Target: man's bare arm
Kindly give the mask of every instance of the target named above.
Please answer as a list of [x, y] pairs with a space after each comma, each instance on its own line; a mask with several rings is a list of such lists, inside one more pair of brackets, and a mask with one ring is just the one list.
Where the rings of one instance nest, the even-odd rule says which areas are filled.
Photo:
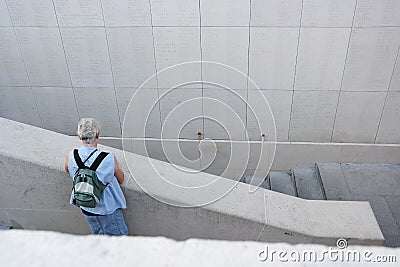
[[114, 174], [117, 179], [120, 185], [121, 184], [124, 182], [124, 174], [122, 170], [120, 169], [116, 156], [114, 155], [115, 168], [115, 172]]
[[70, 172], [68, 170], [69, 166], [69, 156], [71, 152], [72, 151], [69, 151], [66, 156], [66, 158], [64, 166], [64, 170], [68, 173]]

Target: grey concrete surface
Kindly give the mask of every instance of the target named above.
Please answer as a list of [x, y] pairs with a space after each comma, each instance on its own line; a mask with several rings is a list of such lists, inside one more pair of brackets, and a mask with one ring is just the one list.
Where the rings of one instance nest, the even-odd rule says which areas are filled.
[[[394, 218], [397, 224], [398, 229], [400, 229], [400, 196], [385, 196], [385, 199]], [[386, 243], [391, 244], [394, 246], [399, 247], [400, 245], [400, 235], [395, 236], [394, 234], [393, 236], [389, 236], [385, 241]]]
[[[298, 0], [285, 1], [286, 5], [270, 5], [270, 1], [239, 1], [233, 2], [206, 1], [200, 5], [195, 1], [142, 1], [91, 1], [84, 5], [75, 5], [73, 1], [40, 1], [40, 6], [21, 0], [1, 1], [1, 33], [2, 39], [0, 84], [2, 101], [1, 116], [32, 123], [48, 129], [69, 133], [75, 131], [70, 127], [79, 117], [87, 114], [101, 118], [107, 126], [103, 132], [118, 137], [132, 92], [158, 70], [157, 79], [143, 84], [148, 98], [142, 96], [140, 106], [146, 107], [145, 103], [154, 102], [164, 89], [184, 82], [186, 77], [192, 80], [202, 79], [242, 91], [253, 110], [269, 108], [254, 101], [256, 95], [253, 84], [242, 77], [211, 67], [184, 68], [175, 75], [167, 75], [161, 70], [178, 62], [206, 59], [230, 65], [249, 75], [260, 87], [271, 106], [277, 125], [278, 141], [303, 141], [316, 140], [327, 142], [336, 141], [400, 142], [398, 131], [399, 80], [398, 53], [399, 35], [399, 8], [395, 0], [369, 1], [318, 1], [312, 4]], [[223, 100], [239, 114], [241, 121], [234, 124], [231, 119], [222, 123], [232, 125], [243, 135], [238, 124], [245, 121], [250, 138], [259, 140], [261, 132], [254, 127], [257, 122], [244, 104], [228, 94]], [[159, 135], [162, 121], [168, 111], [188, 98], [183, 94], [162, 99], [155, 116], [150, 119], [152, 131], [144, 137]], [[204, 85], [202, 90], [191, 90], [188, 96], [211, 96], [221, 98], [221, 92]], [[199, 129], [203, 132], [217, 132], [207, 122]], [[226, 138], [224, 132], [220, 131], [211, 138]], [[209, 108], [205, 104], [199, 114], [206, 115]], [[190, 132], [189, 138], [197, 139], [196, 130]], [[185, 121], [183, 114], [178, 114], [179, 121]], [[88, 107], [89, 98], [96, 100]], [[146, 26], [129, 28], [125, 26]], [[136, 10], [132, 14], [126, 10]]]
[[381, 230], [385, 238], [384, 244], [385, 246], [398, 247], [400, 246], [400, 229], [393, 215], [389, 206], [384, 197], [385, 196], [373, 195], [368, 196], [362, 195], [356, 195], [352, 195], [354, 200], [359, 201], [368, 201], [370, 204], [373, 211], [375, 215]]
[[352, 194], [365, 195], [373, 195], [377, 194], [384, 195], [400, 195], [400, 165], [388, 164], [364, 164], [346, 163], [342, 163], [341, 166], [343, 170], [348, 185]]
[[326, 196], [328, 200], [352, 200], [351, 194], [349, 189], [345, 178], [343, 172], [339, 163], [316, 163], [316, 171], [318, 172], [321, 179]]
[[6, 226], [10, 226], [11, 224], [11, 223], [7, 214], [5, 210], [4, 209], [0, 209], [0, 225]]
[[[383, 266], [381, 262], [375, 261], [380, 257], [386, 259], [385, 266], [396, 266], [400, 258], [400, 248], [392, 248], [373, 246], [357, 246], [351, 245], [343, 250], [339, 249], [334, 245], [328, 246], [312, 244], [302, 244], [292, 245], [281, 243], [272, 243], [245, 241], [230, 241], [191, 239], [183, 241], [177, 241], [162, 237], [132, 237], [80, 236], [51, 232], [33, 231], [7, 230], [0, 232], [0, 257], [2, 265], [7, 267], [34, 266], [48, 267], [57, 266], [64, 267], [79, 264], [87, 266], [174, 266], [281, 266], [315, 266], [319, 264], [325, 266]], [[79, 246], [79, 253], [75, 252]], [[340, 258], [342, 254], [347, 255]]]
[[271, 186], [269, 174], [265, 179], [261, 185], [262, 188], [267, 189], [271, 189]]
[[28, 161], [18, 161], [11, 157], [1, 157], [1, 169], [4, 174], [8, 173], [13, 175], [1, 175], [2, 183], [5, 188], [0, 195], [1, 208], [16, 208], [49, 210], [58, 209], [74, 211], [76, 209], [64, 200], [69, 199], [70, 193], [71, 192], [59, 189], [72, 187], [72, 180], [67, 180], [68, 176], [60, 175], [60, 171], [56, 169], [46, 168], [44, 161], [42, 167], [36, 164]]
[[321, 183], [317, 174], [315, 168], [297, 168], [292, 170], [292, 174], [295, 181], [296, 189], [297, 189], [298, 197], [305, 199], [323, 200], [326, 199], [322, 187]]
[[259, 178], [261, 177], [248, 176], [244, 176], [244, 181], [246, 184], [250, 184], [255, 186], [259, 186], [262, 188], [267, 189], [271, 189], [270, 180], [270, 176], [268, 175], [267, 177]]
[[85, 219], [78, 210], [73, 211], [59, 210], [44, 210], [22, 209], [6, 209], [8, 215], [11, 222], [11, 227], [18, 229], [45, 230], [56, 231], [67, 233], [78, 234], [86, 234], [90, 233], [90, 229]]
[[385, 196], [386, 201], [388, 204], [393, 216], [395, 219], [399, 227], [400, 227], [400, 196]]
[[297, 194], [293, 178], [290, 174], [283, 172], [270, 172], [268, 176], [270, 177], [271, 190], [285, 194], [293, 196], [297, 196]]
[[392, 210], [399, 210], [400, 208], [395, 201], [391, 201], [391, 208], [386, 197], [400, 197], [400, 165], [378, 164], [360, 164], [342, 163], [341, 166], [348, 185], [352, 194], [353, 200], [368, 200], [370, 203], [385, 238], [385, 246], [400, 246], [400, 229]]
[[[296, 189], [298, 193], [298, 197], [306, 199], [315, 198], [321, 198], [322, 192], [326, 194], [328, 200], [369, 201], [385, 238], [385, 246], [400, 246], [400, 188], [399, 184], [400, 178], [400, 166], [387, 164], [365, 164], [343, 163], [316, 163], [316, 168], [298, 168], [291, 170], [295, 180]], [[292, 182], [287, 177], [286, 182], [286, 186], [292, 186]], [[286, 173], [282, 172], [279, 174], [286, 177]], [[323, 187], [323, 191], [321, 191], [320, 183]], [[281, 178], [281, 183], [285, 180]], [[321, 181], [318, 180], [320, 176]]]
[[385, 238], [385, 246], [400, 246], [400, 179], [400, 165], [386, 164], [366, 164], [344, 163], [316, 163], [317, 169], [320, 173], [328, 199], [338, 199], [362, 201], [369, 201]]
[[[273, 163], [271, 167], [271, 171], [288, 171], [294, 168], [301, 168], [314, 167], [316, 162], [329, 162], [333, 163], [342, 162], [373, 163], [383, 163], [400, 164], [400, 144], [374, 144], [352, 143], [324, 143], [302, 142], [277, 142]], [[133, 139], [124, 141], [124, 149], [131, 152], [160, 160], [167, 161], [165, 156], [159, 139], [152, 139], [146, 140], [146, 146], [143, 146], [142, 141]], [[260, 151], [262, 146], [260, 142], [251, 142], [250, 161], [246, 171], [250, 173], [257, 167], [253, 164], [258, 160]], [[120, 138], [108, 138], [100, 139], [100, 143], [119, 149], [123, 146]], [[214, 164], [208, 169], [218, 171], [226, 168], [226, 165]], [[248, 142], [231, 141], [247, 148]], [[185, 142], [193, 143], [197, 148], [198, 140], [185, 140]], [[177, 160], [173, 163], [183, 166], [183, 162]], [[218, 144], [227, 141], [219, 140], [213, 140]], [[222, 151], [221, 154], [229, 154], [229, 151]], [[178, 140], [174, 139], [167, 142], [178, 142]], [[247, 160], [247, 156], [243, 156], [243, 160]], [[218, 149], [224, 149], [223, 145]], [[269, 148], [264, 145], [264, 149]]]
[[[351, 244], [382, 244], [383, 237], [369, 204], [365, 202], [345, 202], [305, 200], [263, 189], [250, 193], [254, 187], [204, 173], [197, 173], [192, 176], [179, 171], [167, 163], [131, 153], [123, 153], [119, 150], [103, 146], [99, 147], [113, 153], [120, 159], [121, 168], [126, 172], [126, 183], [122, 186], [129, 206], [124, 212], [130, 233], [134, 235], [161, 235], [181, 240], [193, 237], [213, 239], [244, 240], [256, 240], [273, 242], [334, 244], [337, 238], [348, 238]], [[29, 229], [43, 229], [49, 227], [52, 218], [56, 218], [51, 229], [59, 231], [70, 231], [65, 225], [81, 227], [83, 234], [86, 226], [80, 213], [66, 208], [71, 188], [71, 181], [67, 174], [62, 171], [66, 153], [72, 148], [80, 146], [78, 139], [5, 119], [0, 119], [0, 176], [6, 183], [0, 189], [0, 196], [8, 196], [0, 201], [0, 206], [16, 224]], [[144, 166], [150, 161], [166, 178], [172, 178], [181, 184], [189, 183], [196, 185], [217, 179], [219, 185], [227, 185], [233, 189], [223, 197], [210, 204], [195, 208], [183, 208], [160, 202], [142, 191], [130, 174], [149, 180], [154, 179], [155, 171]], [[167, 191], [163, 188], [156, 188], [156, 194], [159, 198], [183, 204], [192, 202], [197, 196], [191, 194]], [[18, 171], [8, 165], [12, 160], [19, 167]], [[16, 196], [6, 195], [6, 191], [15, 192]], [[132, 174], [128, 170], [126, 162], [130, 163]], [[37, 197], [30, 196], [32, 191]], [[47, 194], [47, 198], [42, 198], [43, 194]], [[33, 184], [30, 180], [38, 181]], [[17, 175], [14, 179], [8, 178]]]

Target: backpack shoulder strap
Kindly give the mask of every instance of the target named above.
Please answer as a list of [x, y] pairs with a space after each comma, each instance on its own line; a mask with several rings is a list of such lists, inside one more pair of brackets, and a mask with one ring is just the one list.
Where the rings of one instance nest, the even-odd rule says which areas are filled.
[[109, 153], [105, 152], [101, 152], [94, 161], [90, 167], [90, 170], [96, 171], [96, 170], [100, 164], [103, 160]]
[[74, 152], [74, 156], [75, 162], [76, 162], [79, 169], [81, 169], [85, 167], [84, 164], [81, 159], [78, 152], [78, 149], [74, 149], [73, 154]]

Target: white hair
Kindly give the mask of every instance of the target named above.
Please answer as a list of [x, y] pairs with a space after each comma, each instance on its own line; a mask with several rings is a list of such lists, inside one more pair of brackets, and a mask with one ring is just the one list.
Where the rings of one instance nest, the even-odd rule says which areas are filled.
[[77, 132], [78, 137], [82, 140], [83, 143], [90, 144], [95, 142], [96, 138], [98, 138], [100, 131], [100, 125], [98, 121], [96, 119], [92, 118], [83, 118], [79, 121], [78, 125]]

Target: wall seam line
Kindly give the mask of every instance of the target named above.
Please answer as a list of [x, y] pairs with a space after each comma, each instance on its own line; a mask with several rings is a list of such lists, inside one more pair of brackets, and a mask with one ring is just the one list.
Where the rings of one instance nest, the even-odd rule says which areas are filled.
[[380, 118], [376, 132], [374, 140], [374, 143], [376, 143], [379, 131], [381, 124], [381, 123], [383, 116], [386, 104], [390, 89], [391, 83], [393, 78], [397, 63], [400, 50], [400, 44], [398, 49], [396, 57], [392, 71], [391, 75], [387, 89], [384, 102], [381, 113]]
[[78, 107], [76, 97], [71, 75], [69, 66], [66, 54], [64, 42], [62, 37], [61, 30], [58, 17], [55, 6], [54, 1], [55, 0], [52, 0], [53, 7], [55, 14], [58, 27], [57, 25], [57, 27], [59, 34], [61, 43], [63, 50], [65, 60], [68, 73], [71, 87], [72, 92], [74, 99], [75, 107], [77, 112], [78, 118], [79, 119], [81, 118]]
[[290, 141], [290, 132], [292, 120], [293, 107], [294, 99], [295, 88], [297, 71], [297, 67], [299, 51], [300, 39], [302, 24], [303, 14], [304, 0], [302, 0], [301, 12], [300, 17], [300, 23], [298, 29], [298, 33], [297, 44], [295, 61], [294, 72], [292, 90], [291, 103], [289, 121], [287, 137], [287, 140]]
[[33, 90], [33, 87], [26, 63], [22, 51], [16, 30], [14, 26], [14, 22], [10, 13], [7, 1], [5, 1], [5, 2], [7, 9], [8, 14], [9, 14], [12, 25], [13, 32], [16, 39], [19, 50], [20, 55], [22, 59], [24, 65], [25, 71], [26, 74], [28, 79], [29, 85], [35, 104], [37, 111], [37, 112], [42, 128], [45, 128], [44, 125], [42, 117], [40, 113], [36, 98], [35, 94]]
[[[201, 96], [202, 102], [202, 127], [203, 139], [205, 135], [205, 128], [204, 109], [204, 92], [203, 73], [203, 60], [202, 37], [202, 29], [201, 10], [201, 0], [198, 1], [199, 14], [199, 18], [200, 44], [200, 67], [201, 81], [201, 86], [202, 98]], [[201, 161], [200, 152], [199, 150], [200, 164], [201, 166]]]
[[107, 28], [105, 24], [104, 10], [103, 6], [103, 2], [104, 1], [100, 0], [100, 7], [102, 12], [102, 16], [106, 41], [108, 55], [110, 67], [111, 74], [113, 85], [114, 93], [114, 97], [116, 105], [118, 118], [118, 121], [120, 128], [119, 132], [122, 137], [122, 126], [121, 121], [120, 110], [118, 102], [117, 94], [116, 90], [114, 74], [111, 58], [109, 43], [107, 31]]
[[252, 0], [249, 0], [249, 14], [248, 33], [248, 39], [247, 64], [247, 68], [246, 91], [245, 120], [245, 131], [244, 140], [249, 139], [248, 130], [248, 113], [249, 93], [249, 85], [250, 65], [250, 54], [251, 34], [251, 22]]
[[333, 123], [331, 133], [330, 142], [334, 141], [333, 140], [333, 136], [336, 123], [338, 109], [341, 95], [343, 83], [346, 67], [348, 56], [350, 45], [352, 35], [354, 27], [354, 23], [357, 10], [357, 1], [359, 0], [356, 0], [353, 14], [352, 23], [350, 30], [349, 39], [348, 41], [346, 53], [345, 60], [343, 68], [341, 82], [337, 99], [336, 108]]
[[157, 99], [158, 105], [158, 111], [160, 126], [160, 139], [162, 136], [162, 128], [163, 124], [162, 119], [161, 108], [160, 89], [158, 75], [157, 61], [156, 52], [155, 42], [154, 31], [153, 17], [152, 12], [152, 7], [151, 0], [148, 0], [150, 10], [150, 16], [151, 28], [152, 38], [153, 52], [154, 64], [154, 68], [156, 72], [155, 74], [156, 80], [157, 93], [158, 101]]

